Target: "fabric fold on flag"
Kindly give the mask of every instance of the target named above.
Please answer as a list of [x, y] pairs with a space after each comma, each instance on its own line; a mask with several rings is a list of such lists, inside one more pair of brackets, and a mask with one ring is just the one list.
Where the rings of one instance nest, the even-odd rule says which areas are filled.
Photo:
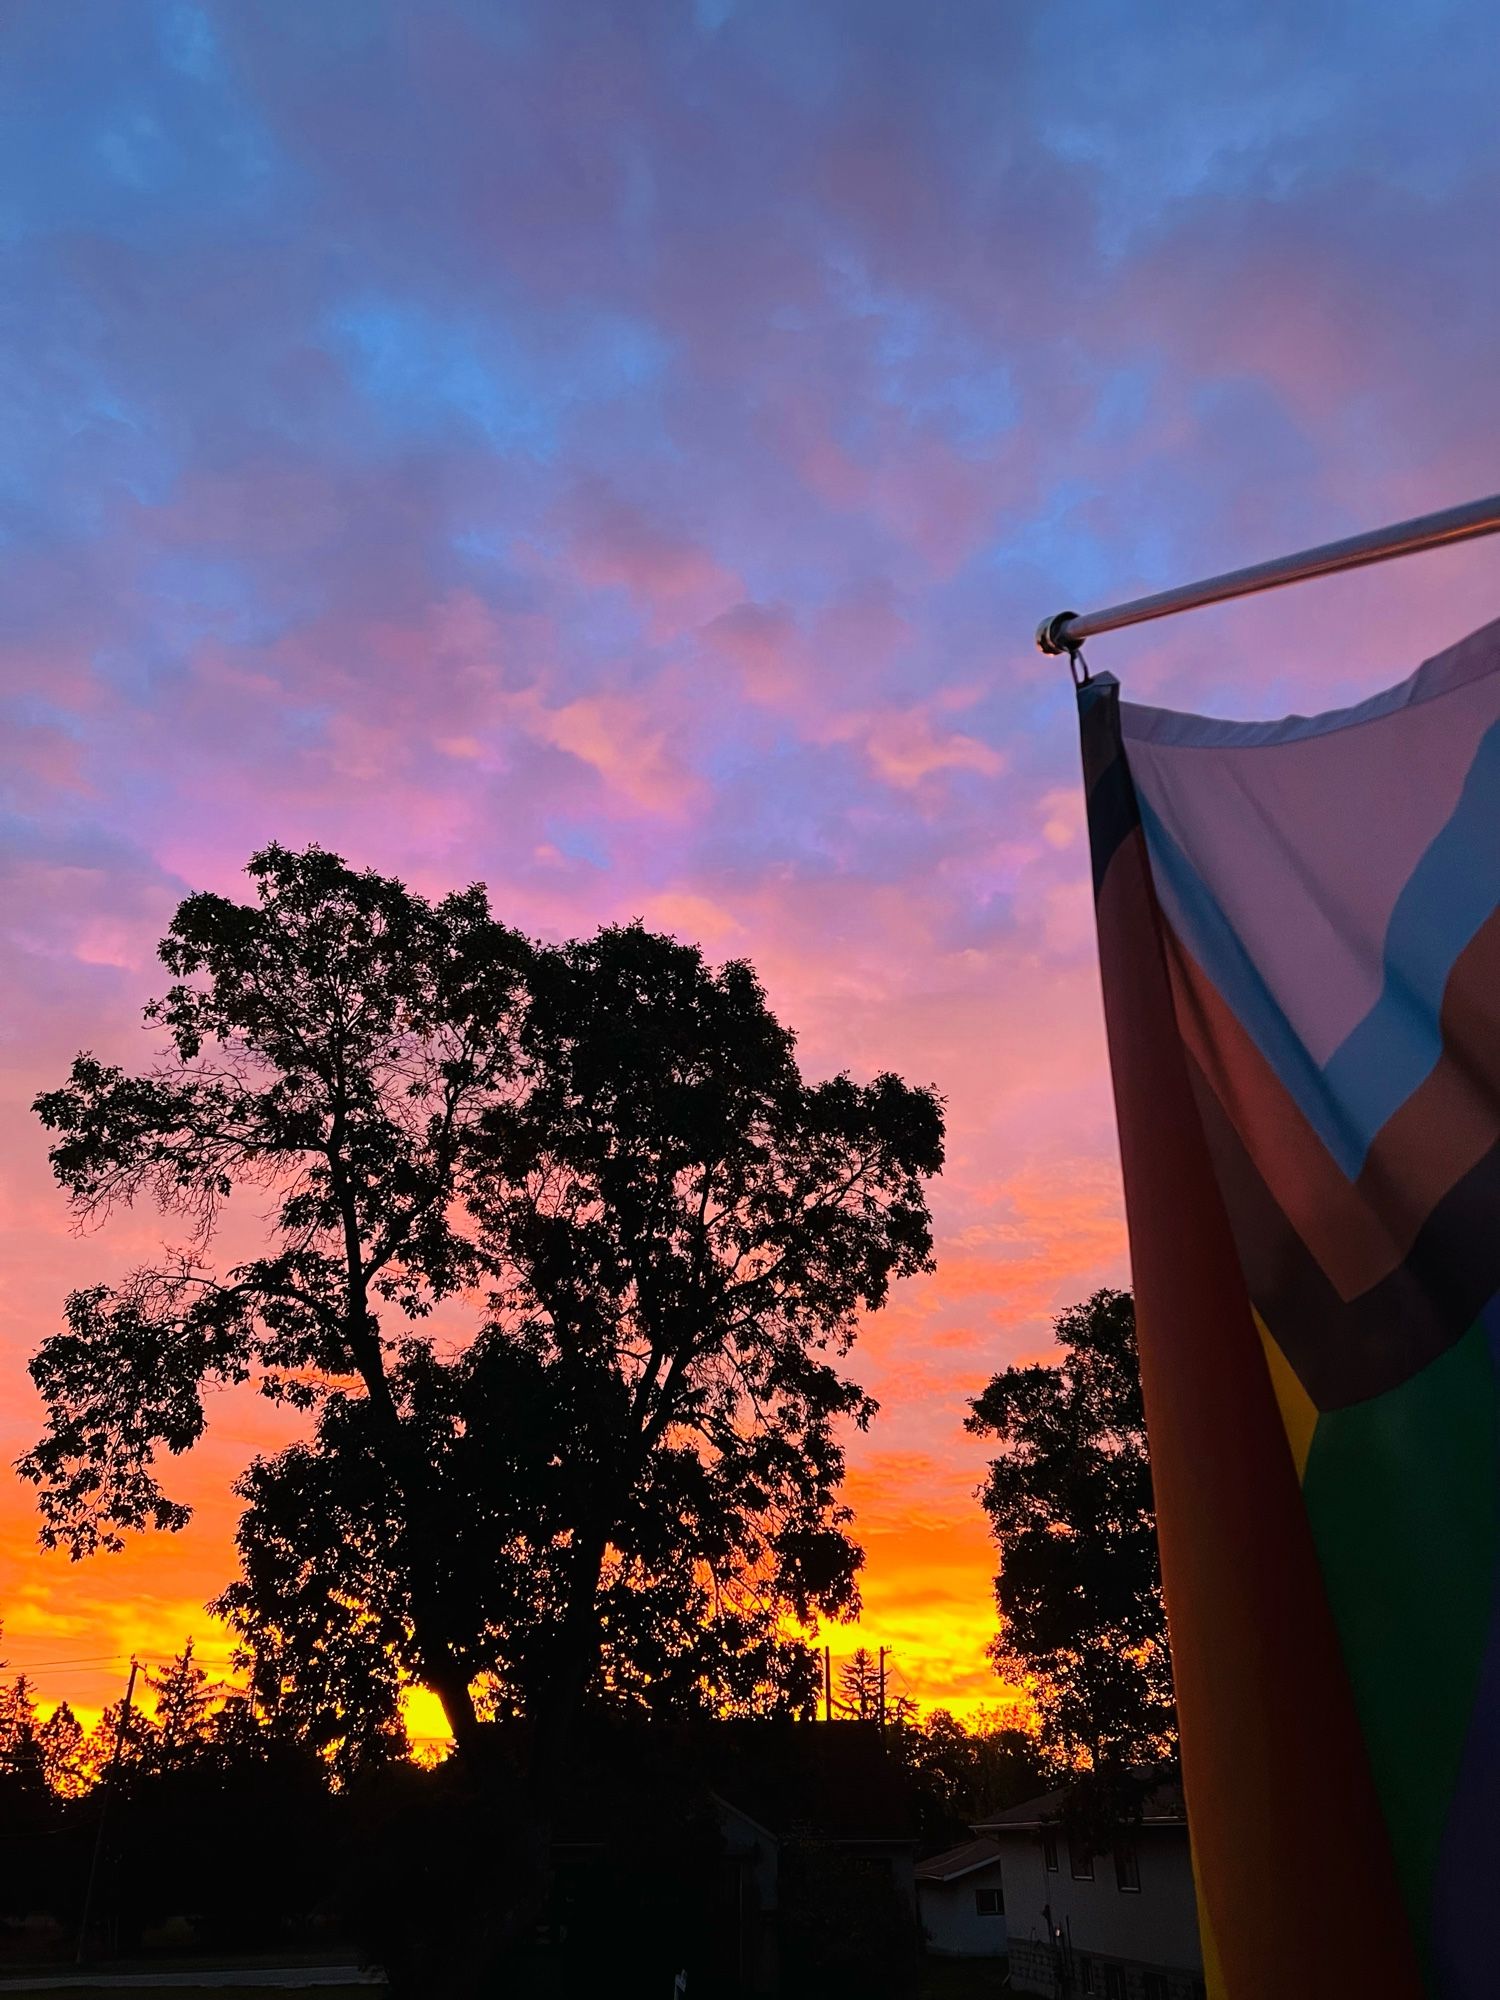
[[1500, 621], [1355, 709], [1241, 725], [1124, 703], [1111, 675], [1084, 682], [1079, 700], [1100, 950], [1187, 1794], [1209, 1963], [1228, 2000], [1347, 1993], [1474, 2000], [1500, 1989], [1488, 1907], [1500, 1855], [1500, 1193]]

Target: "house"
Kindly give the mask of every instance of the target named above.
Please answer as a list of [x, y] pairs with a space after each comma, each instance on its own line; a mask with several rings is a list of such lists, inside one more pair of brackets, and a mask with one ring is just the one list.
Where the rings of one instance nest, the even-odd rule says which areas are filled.
[[1000, 1845], [987, 1835], [977, 1837], [918, 1863], [915, 1872], [919, 1912], [928, 1951], [946, 1957], [998, 1958], [1005, 1956], [1007, 1939]]
[[739, 1988], [750, 1995], [776, 1993], [792, 1963], [822, 1987], [844, 1973], [865, 1991], [879, 1991], [880, 1977], [916, 1963], [918, 1939], [915, 1869], [916, 1829], [904, 1778], [873, 1723], [838, 1722], [830, 1724], [721, 1724], [715, 1729], [709, 1782], [727, 1859], [734, 1874]]
[[975, 1835], [993, 1840], [1000, 1852], [1011, 1989], [1071, 2000], [1077, 1995], [1104, 2000], [1202, 2000], [1205, 1992], [1188, 1833], [1180, 1786], [1163, 1782], [1145, 1796], [1140, 1821], [1106, 1853], [1093, 1856], [1069, 1841], [1061, 1822], [1063, 1794], [1057, 1791], [1020, 1804], [974, 1825]]
[[670, 1980], [685, 1971], [690, 1992], [755, 2000], [780, 1993], [899, 2000], [914, 1986], [921, 1956], [914, 1873], [920, 1831], [909, 1784], [892, 1742], [874, 1722], [703, 1718], [646, 1726], [596, 1714], [579, 1732], [552, 1840], [553, 1918], [549, 1936], [558, 1949], [557, 1991], [634, 1990], [648, 1960], [657, 1966], [649, 1989], [665, 1995]]

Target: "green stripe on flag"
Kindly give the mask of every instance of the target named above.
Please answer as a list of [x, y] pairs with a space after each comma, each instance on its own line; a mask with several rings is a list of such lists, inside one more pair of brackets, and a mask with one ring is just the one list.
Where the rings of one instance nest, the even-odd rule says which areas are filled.
[[1489, 1622], [1497, 1537], [1497, 1414], [1494, 1370], [1484, 1327], [1476, 1324], [1458, 1344], [1397, 1388], [1367, 1402], [1320, 1415], [1304, 1475], [1304, 1493], [1417, 1944], [1426, 1959], [1430, 1891], [1437, 1853], [1467, 1730]]

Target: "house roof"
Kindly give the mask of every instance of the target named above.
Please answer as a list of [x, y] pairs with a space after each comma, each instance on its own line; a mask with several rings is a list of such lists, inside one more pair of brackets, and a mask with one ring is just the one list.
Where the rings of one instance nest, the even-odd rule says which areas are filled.
[[707, 1741], [707, 1777], [719, 1797], [778, 1838], [802, 1833], [845, 1841], [915, 1844], [917, 1830], [906, 1777], [874, 1725], [851, 1722], [827, 1724], [761, 1722], [718, 1723]]
[[[1056, 1789], [972, 1823], [976, 1835], [990, 1835], [1032, 1830], [1061, 1821], [1066, 1790]], [[1147, 1792], [1142, 1799], [1140, 1825], [1145, 1826], [1186, 1826], [1186, 1817], [1182, 1789], [1179, 1781], [1164, 1779]]]
[[998, 1862], [1001, 1851], [997, 1842], [990, 1838], [981, 1836], [918, 1863], [914, 1872], [919, 1882], [949, 1883]]

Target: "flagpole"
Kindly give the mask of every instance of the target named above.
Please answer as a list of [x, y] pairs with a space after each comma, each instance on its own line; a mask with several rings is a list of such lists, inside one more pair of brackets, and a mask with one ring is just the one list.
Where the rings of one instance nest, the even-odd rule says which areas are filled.
[[1083, 641], [1096, 635], [1212, 604], [1500, 532], [1500, 493], [1485, 498], [1093, 612], [1062, 611], [1042, 621], [1035, 636], [1040, 650], [1049, 655], [1074, 654]]

